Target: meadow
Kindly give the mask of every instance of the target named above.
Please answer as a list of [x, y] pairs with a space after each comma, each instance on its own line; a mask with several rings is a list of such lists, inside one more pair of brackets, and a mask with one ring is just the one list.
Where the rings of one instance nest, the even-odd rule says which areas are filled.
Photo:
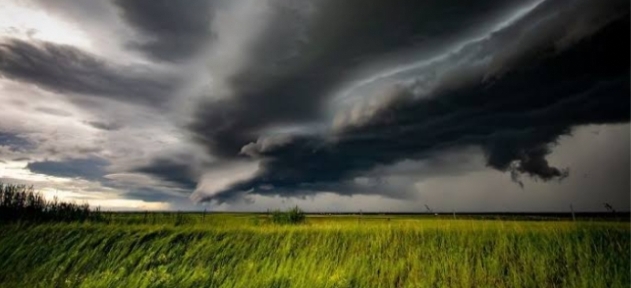
[[628, 221], [593, 221], [586, 219], [553, 221], [485, 220], [472, 217], [464, 219], [429, 215], [308, 215], [303, 224], [276, 224], [265, 214], [193, 213], [105, 213], [100, 221], [28, 223], [8, 223], [0, 225], [0, 287], [628, 287], [630, 282], [630, 229]]

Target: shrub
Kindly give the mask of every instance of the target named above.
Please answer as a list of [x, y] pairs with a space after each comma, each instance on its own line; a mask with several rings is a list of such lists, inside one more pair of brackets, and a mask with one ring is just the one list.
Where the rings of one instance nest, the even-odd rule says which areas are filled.
[[48, 201], [39, 193], [34, 191], [32, 186], [4, 184], [0, 184], [0, 223], [25, 221], [26, 222], [62, 221], [66, 222], [75, 221], [84, 221], [89, 220], [96, 221], [103, 220], [99, 209], [90, 210], [88, 203], [82, 205], [60, 201], [56, 197], [52, 201]]
[[272, 222], [278, 224], [299, 224], [305, 222], [306, 214], [297, 206], [286, 211], [276, 210], [272, 212]]

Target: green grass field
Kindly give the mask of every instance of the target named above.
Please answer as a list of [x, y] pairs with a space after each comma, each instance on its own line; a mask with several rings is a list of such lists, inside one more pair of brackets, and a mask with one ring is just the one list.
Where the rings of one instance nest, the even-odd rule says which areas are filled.
[[270, 223], [264, 215], [242, 214], [187, 214], [183, 216], [157, 213], [139, 214], [112, 214], [109, 223], [93, 223], [45, 224], [30, 226], [8, 224], [0, 227], [0, 287], [591, 287], [629, 287], [631, 266], [629, 256], [631, 238], [629, 222], [459, 220], [412, 216], [379, 217], [375, 216], [310, 216], [302, 225], [278, 225]]

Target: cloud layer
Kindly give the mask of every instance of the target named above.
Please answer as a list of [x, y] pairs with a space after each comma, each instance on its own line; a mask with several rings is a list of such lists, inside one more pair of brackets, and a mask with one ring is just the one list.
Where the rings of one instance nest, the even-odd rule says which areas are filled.
[[[448, 177], [466, 177], [498, 171], [514, 182], [506, 190], [525, 189], [535, 181], [546, 183], [575, 177], [571, 165], [549, 160], [561, 147], [556, 143], [587, 125], [611, 125], [629, 122], [629, 42], [629, 9], [628, 1], [569, 0], [453, 1], [367, 1], [196, 0], [185, 3], [146, 0], [89, 2], [27, 0], [20, 4], [6, 4], [11, 15], [0, 14], [0, 24], [0, 101], [7, 110], [0, 118], [0, 179], [35, 182], [84, 194], [100, 189], [108, 196], [170, 204], [174, 207], [190, 207], [190, 199], [224, 206], [277, 197], [354, 196], [415, 200], [422, 185]], [[618, 185], [611, 189], [628, 193], [628, 185]], [[72, 178], [80, 185], [61, 184]]]
[[151, 103], [158, 101], [165, 101], [173, 91], [177, 79], [171, 76], [154, 73], [144, 67], [119, 67], [99, 59], [95, 56], [68, 45], [57, 45], [44, 42], [26, 41], [15, 39], [10, 39], [0, 44], [0, 70], [3, 76], [13, 80], [28, 82], [56, 92], [74, 94], [93, 95], [113, 99], [132, 102]]
[[[243, 193], [294, 195], [324, 191], [333, 191], [341, 194], [374, 193], [375, 187], [357, 184], [352, 180], [378, 165], [391, 165], [406, 159], [426, 159], [446, 149], [473, 146], [481, 147], [491, 168], [510, 172], [516, 182], [524, 174], [544, 180], [567, 177], [568, 171], [550, 166], [545, 158], [550, 152], [550, 147], [560, 135], [568, 134], [575, 125], [627, 122], [629, 118], [629, 76], [628, 63], [619, 59], [628, 59], [627, 46], [617, 42], [628, 33], [629, 17], [621, 13], [624, 3], [597, 4], [587, 1], [576, 1], [571, 3], [542, 3], [502, 29], [466, 43], [446, 55], [439, 55], [435, 60], [399, 69], [365, 82], [361, 86], [373, 86], [371, 91], [361, 91], [361, 87], [351, 87], [360, 93], [350, 105], [339, 110], [333, 128], [313, 135], [281, 136], [259, 134], [260, 139], [244, 145], [244, 141], [255, 133], [236, 125], [237, 137], [226, 137], [227, 133], [207, 133], [211, 138], [207, 142], [212, 151], [218, 150], [237, 158], [237, 150], [259, 161], [260, 169], [253, 178], [236, 184], [228, 189], [214, 193], [205, 199], [222, 201]], [[292, 92], [308, 99], [294, 106], [283, 101], [273, 103], [289, 109], [286, 114], [274, 113], [276, 117], [292, 117], [289, 113], [301, 111], [293, 122], [316, 113], [327, 91], [318, 91], [314, 98], [302, 92], [300, 84]], [[273, 124], [277, 119], [254, 113], [254, 128], [264, 124], [265, 118]], [[198, 117], [207, 123], [223, 122], [211, 117]], [[236, 107], [247, 110], [251, 102]], [[311, 113], [294, 108], [301, 105]], [[270, 95], [284, 95], [271, 89]], [[581, 23], [592, 23], [588, 28]]]
[[131, 48], [137, 49], [145, 53], [150, 57], [157, 60], [176, 61], [190, 57], [206, 46], [207, 42], [212, 39], [212, 32], [211, 27], [213, 2], [205, 0], [188, 1], [185, 5], [176, 4], [170, 1], [134, 0], [130, 1], [118, 0], [114, 3], [118, 8], [123, 19], [129, 23], [143, 36], [128, 43]]

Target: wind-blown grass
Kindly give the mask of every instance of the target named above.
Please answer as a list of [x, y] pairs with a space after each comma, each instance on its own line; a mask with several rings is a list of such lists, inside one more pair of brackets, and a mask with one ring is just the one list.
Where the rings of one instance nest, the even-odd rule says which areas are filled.
[[[359, 222], [355, 217], [308, 217], [304, 225], [276, 225], [268, 221], [250, 221], [251, 215], [196, 215], [199, 221], [185, 225], [141, 224], [100, 224], [96, 223], [46, 224], [25, 228], [18, 225], [4, 225], [0, 233], [0, 287], [628, 287], [630, 280], [630, 233], [628, 223], [588, 222], [546, 222], [455, 220], [435, 220], [412, 217], [397, 217], [390, 220], [366, 218]], [[115, 214], [120, 218], [131, 216]]]

